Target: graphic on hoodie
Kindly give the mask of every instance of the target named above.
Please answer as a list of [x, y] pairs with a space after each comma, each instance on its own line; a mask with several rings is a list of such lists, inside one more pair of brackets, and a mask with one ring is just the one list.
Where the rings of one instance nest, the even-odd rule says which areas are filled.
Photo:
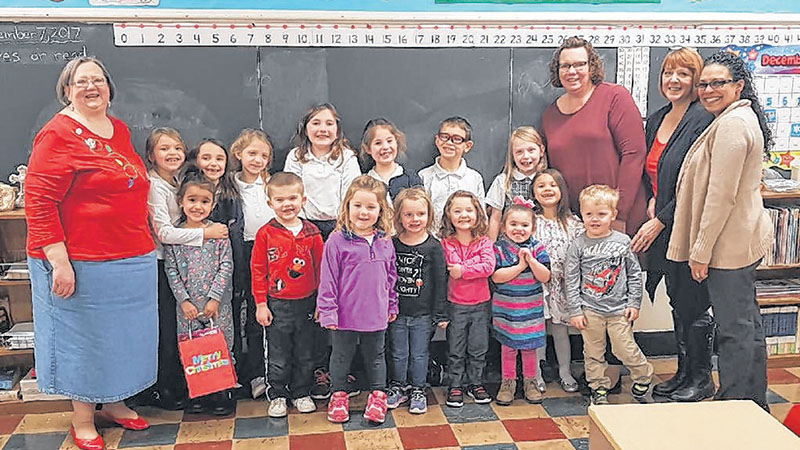
[[424, 256], [416, 251], [408, 253], [402, 252], [397, 252], [397, 270], [398, 278], [395, 285], [395, 289], [397, 293], [405, 297], [418, 298], [420, 290], [423, 285], [423, 268]]

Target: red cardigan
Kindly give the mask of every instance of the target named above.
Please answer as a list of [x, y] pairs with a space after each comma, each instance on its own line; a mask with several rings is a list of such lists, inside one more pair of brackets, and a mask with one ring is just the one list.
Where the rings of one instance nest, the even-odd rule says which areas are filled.
[[45, 258], [42, 247], [64, 241], [70, 260], [100, 261], [119, 259], [142, 255], [154, 250], [154, 241], [148, 226], [147, 200], [149, 185], [146, 169], [131, 144], [129, 131], [123, 122], [111, 116], [113, 135], [110, 139], [99, 137], [71, 117], [57, 113], [36, 135], [29, 160], [25, 188], [27, 231], [27, 254], [32, 257]]
[[318, 289], [323, 243], [320, 231], [310, 221], [302, 220], [303, 227], [297, 237], [274, 218], [257, 231], [250, 261], [252, 293], [256, 304], [267, 303], [267, 296], [287, 300], [301, 299], [311, 296]]
[[579, 213], [578, 195], [583, 188], [593, 184], [604, 184], [619, 190], [618, 219], [626, 221], [626, 232], [631, 236], [646, 219], [646, 195], [641, 181], [647, 152], [646, 148], [642, 118], [630, 94], [623, 86], [607, 83], [600, 83], [582, 108], [572, 114], [562, 114], [555, 102], [547, 107], [542, 117], [542, 127], [547, 143], [548, 163], [562, 173], [568, 186], [570, 205], [574, 213]]

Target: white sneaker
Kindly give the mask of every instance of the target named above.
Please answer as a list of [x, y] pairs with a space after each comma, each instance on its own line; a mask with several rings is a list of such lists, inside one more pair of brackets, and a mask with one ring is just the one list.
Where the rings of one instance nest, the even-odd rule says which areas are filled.
[[254, 400], [261, 396], [265, 394], [267, 389], [266, 384], [265, 377], [258, 377], [251, 380], [250, 385], [251, 383], [251, 393]]
[[310, 396], [306, 396], [293, 400], [293, 403], [296, 409], [301, 413], [310, 413], [316, 411], [316, 404]]
[[269, 417], [276, 418], [281, 418], [287, 416], [287, 403], [285, 398], [277, 398], [271, 401], [268, 410]]

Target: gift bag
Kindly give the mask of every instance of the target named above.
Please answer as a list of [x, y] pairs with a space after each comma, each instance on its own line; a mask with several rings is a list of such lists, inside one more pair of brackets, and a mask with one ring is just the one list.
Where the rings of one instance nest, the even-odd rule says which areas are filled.
[[228, 347], [221, 329], [212, 325], [208, 328], [187, 332], [179, 335], [178, 347], [190, 398], [195, 398], [224, 390], [232, 388], [236, 385], [236, 377]]

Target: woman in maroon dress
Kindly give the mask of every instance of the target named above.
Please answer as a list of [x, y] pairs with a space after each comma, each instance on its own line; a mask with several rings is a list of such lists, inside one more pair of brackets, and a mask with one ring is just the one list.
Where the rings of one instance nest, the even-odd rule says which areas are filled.
[[629, 92], [622, 86], [604, 82], [602, 62], [590, 43], [581, 38], [571, 36], [556, 50], [549, 65], [551, 83], [557, 87], [563, 87], [565, 92], [545, 110], [542, 119], [542, 127], [547, 143], [548, 160], [551, 166], [561, 171], [567, 183], [571, 208], [579, 214], [577, 196], [584, 187], [594, 184], [605, 184], [619, 190], [620, 198], [615, 228], [632, 236], [646, 219], [646, 199], [641, 180], [646, 156], [646, 149], [642, 118]]

